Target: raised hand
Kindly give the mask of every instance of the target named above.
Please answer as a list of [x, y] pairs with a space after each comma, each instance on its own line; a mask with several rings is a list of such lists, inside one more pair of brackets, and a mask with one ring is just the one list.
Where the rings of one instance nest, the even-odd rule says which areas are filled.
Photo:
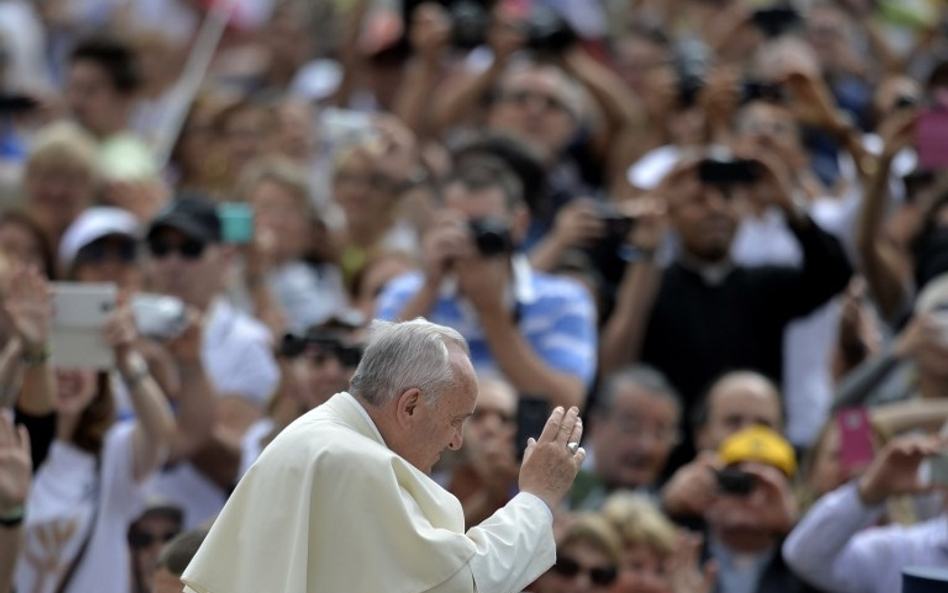
[[11, 512], [25, 504], [29, 490], [32, 471], [32, 466], [29, 434], [24, 426], [15, 427], [5, 414], [0, 413], [0, 514], [5, 514]]
[[546, 503], [549, 508], [556, 508], [571, 486], [586, 456], [585, 450], [577, 445], [581, 442], [583, 427], [578, 408], [572, 406], [568, 411], [558, 406], [552, 413], [538, 439], [530, 438], [520, 470], [519, 485], [521, 491], [534, 494]]
[[887, 444], [877, 456], [861, 478], [858, 487], [860, 497], [865, 504], [874, 505], [882, 503], [890, 496], [921, 493], [930, 490], [931, 486], [923, 482], [919, 476], [919, 466], [924, 459], [937, 453], [948, 445], [943, 437], [911, 435], [894, 439]]
[[49, 284], [34, 267], [18, 267], [10, 274], [3, 303], [3, 309], [17, 335], [22, 341], [27, 352], [44, 348], [48, 344], [53, 315], [52, 295]]

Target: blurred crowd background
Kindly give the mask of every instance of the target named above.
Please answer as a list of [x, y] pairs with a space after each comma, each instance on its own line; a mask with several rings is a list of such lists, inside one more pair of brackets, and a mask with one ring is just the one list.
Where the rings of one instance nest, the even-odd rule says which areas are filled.
[[178, 578], [238, 478], [285, 425], [348, 386], [372, 319], [427, 319], [456, 328], [469, 340], [480, 379], [480, 399], [460, 450], [445, 456], [433, 477], [461, 499], [469, 526], [484, 519], [514, 496], [522, 447], [556, 405], [583, 409], [589, 457], [564, 507], [555, 511], [558, 563], [529, 589], [532, 593], [898, 592], [904, 570], [948, 565], [948, 174], [948, 4], [932, 0], [0, 0], [0, 560], [0, 591], [162, 593], [182, 590]]

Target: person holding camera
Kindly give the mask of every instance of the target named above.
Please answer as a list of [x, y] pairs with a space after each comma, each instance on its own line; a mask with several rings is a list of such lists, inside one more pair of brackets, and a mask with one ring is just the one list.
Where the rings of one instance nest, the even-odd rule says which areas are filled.
[[596, 369], [596, 311], [589, 293], [574, 281], [533, 271], [525, 257], [514, 250], [527, 229], [528, 216], [517, 178], [501, 162], [486, 158], [466, 161], [446, 181], [443, 192], [445, 206], [424, 239], [425, 271], [411, 272], [390, 282], [379, 297], [377, 312], [381, 319], [410, 319], [420, 315], [458, 330], [471, 343], [472, 359], [477, 370], [499, 370], [519, 393], [548, 398], [551, 405], [582, 406]]
[[[934, 486], [944, 491], [948, 480], [948, 439], [944, 436], [924, 436], [912, 434], [894, 439], [884, 447], [861, 477], [826, 495], [817, 502], [791, 533], [783, 545], [783, 555], [788, 565], [803, 579], [827, 590], [839, 593], [880, 593], [900, 590], [903, 567], [943, 567], [948, 565], [948, 509], [930, 520], [908, 527], [896, 524], [879, 527], [872, 526], [883, 516], [889, 497], [933, 491]], [[920, 469], [927, 459], [931, 479], [926, 479]]]
[[[657, 265], [656, 252], [663, 238], [661, 216], [640, 217], [630, 239], [638, 253], [629, 261], [616, 300], [616, 308], [603, 330], [599, 373], [606, 373], [633, 360], [647, 363], [663, 371], [683, 396], [686, 418], [705, 387], [722, 373], [735, 368], [755, 370], [777, 381], [783, 376], [783, 333], [790, 320], [807, 314], [846, 288], [853, 270], [838, 240], [813, 223], [783, 164], [764, 151], [751, 160], [736, 159], [729, 153], [705, 150], [681, 160], [663, 182], [656, 193], [667, 202], [667, 217], [679, 240], [677, 257], [666, 269]], [[762, 186], [759, 194], [783, 212], [802, 252], [802, 265], [750, 267], [734, 264], [730, 252], [742, 213], [742, 192], [753, 186]], [[692, 457], [690, 437], [667, 468], [673, 470]]]
[[790, 571], [784, 563], [780, 553], [780, 542], [793, 526], [798, 514], [798, 504], [792, 489], [792, 482], [796, 473], [795, 453], [791, 444], [774, 430], [761, 426], [751, 426], [730, 436], [722, 443], [717, 452], [721, 462], [721, 469], [716, 471], [717, 490], [702, 512], [706, 523], [706, 555], [717, 565], [717, 583], [715, 590], [730, 593], [738, 591], [776, 593], [801, 593], [808, 590]]

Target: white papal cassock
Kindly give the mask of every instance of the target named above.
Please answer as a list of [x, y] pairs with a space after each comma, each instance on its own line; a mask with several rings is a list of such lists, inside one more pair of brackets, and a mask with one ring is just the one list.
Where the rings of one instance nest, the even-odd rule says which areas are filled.
[[271, 443], [239, 483], [183, 577], [187, 593], [399, 593], [446, 592], [517, 593], [552, 565], [555, 559], [551, 512], [538, 497], [521, 492], [489, 519], [465, 532], [462, 507], [456, 498], [387, 447], [363, 406], [349, 393], [340, 393], [292, 423]]

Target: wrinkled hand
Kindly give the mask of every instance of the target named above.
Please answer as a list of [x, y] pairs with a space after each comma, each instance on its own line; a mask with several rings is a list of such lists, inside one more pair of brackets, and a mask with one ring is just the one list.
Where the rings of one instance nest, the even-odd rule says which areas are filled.
[[910, 435], [897, 438], [889, 442], [875, 458], [859, 481], [858, 488], [860, 497], [865, 504], [871, 506], [880, 504], [891, 496], [924, 493], [931, 489], [930, 484], [923, 483], [919, 478], [919, 466], [925, 458], [937, 453], [948, 445], [948, 441], [943, 437]]
[[673, 593], [709, 593], [713, 590], [717, 576], [717, 567], [713, 560], [709, 560], [701, 568], [700, 560], [703, 537], [699, 534], [683, 531], [678, 534], [672, 554], [667, 559], [665, 565], [665, 572], [668, 576], [668, 582]]
[[27, 429], [23, 426], [14, 427], [11, 421], [6, 414], [0, 413], [0, 513], [10, 512], [25, 504], [28, 495], [32, 473], [32, 467], [30, 441]]
[[552, 232], [552, 239], [564, 248], [568, 248], [587, 245], [602, 237], [606, 229], [595, 203], [587, 199], [580, 198], [572, 201], [565, 205], [556, 215]]
[[48, 282], [34, 267], [17, 266], [7, 278], [6, 293], [3, 300], [4, 311], [14, 330], [23, 342], [25, 350], [33, 350], [45, 347], [48, 343], [53, 315], [52, 292]]
[[676, 471], [665, 486], [662, 492], [662, 506], [671, 516], [701, 516], [706, 508], [712, 504], [718, 493], [718, 485], [715, 472], [723, 465], [715, 452], [703, 451], [693, 461], [683, 466]]
[[583, 430], [578, 408], [572, 407], [567, 411], [558, 406], [552, 413], [538, 440], [529, 439], [520, 471], [519, 484], [520, 490], [536, 495], [552, 509], [556, 508], [571, 486], [586, 456], [585, 451], [581, 446], [574, 455], [566, 444], [581, 442]]

